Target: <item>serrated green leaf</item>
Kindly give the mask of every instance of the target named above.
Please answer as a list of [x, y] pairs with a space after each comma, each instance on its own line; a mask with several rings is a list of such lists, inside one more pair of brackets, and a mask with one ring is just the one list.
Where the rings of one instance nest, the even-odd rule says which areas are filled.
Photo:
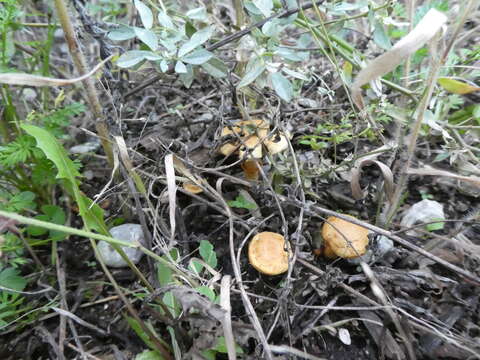
[[199, 252], [204, 261], [214, 269], [217, 265], [217, 259], [216, 254], [214, 250], [214, 246], [207, 240], [201, 240], [199, 248]]
[[288, 102], [292, 99], [293, 95], [293, 87], [290, 81], [280, 73], [278, 72], [277, 72], [270, 75], [270, 79], [272, 83], [273, 88], [280, 98], [285, 101]]
[[227, 204], [231, 207], [238, 208], [242, 208], [250, 210], [253, 210], [257, 208], [257, 206], [253, 203], [248, 202], [242, 195], [238, 195], [235, 199], [236, 200], [227, 201]]
[[135, 27], [134, 30], [137, 37], [153, 51], [156, 51], [158, 48], [158, 43], [159, 41], [157, 36], [153, 31], [137, 27]]
[[150, 8], [144, 4], [144, 3], [139, 0], [134, 0], [134, 4], [139, 13], [143, 26], [147, 29], [151, 29], [153, 25], [153, 14]]
[[126, 26], [122, 25], [122, 26], [109, 32], [107, 36], [110, 39], [114, 41], [122, 41], [131, 39], [135, 37], [135, 32], [133, 28]]
[[18, 212], [30, 209], [32, 210], [36, 208], [36, 204], [34, 200], [36, 196], [33, 192], [28, 191], [24, 191], [14, 195], [9, 199], [5, 206], [0, 203], [0, 208], [4, 208], [5, 210], [14, 212]]
[[212, 36], [214, 28], [213, 26], [208, 26], [194, 33], [190, 39], [180, 47], [178, 55], [180, 58], [182, 57], [204, 43]]
[[27, 283], [27, 282], [20, 274], [19, 270], [10, 267], [3, 269], [0, 273], [0, 286], [8, 288], [14, 290], [19, 291], [23, 291]]
[[195, 50], [180, 59], [186, 63], [195, 65], [199, 65], [203, 64], [207, 62], [213, 57], [212, 53], [202, 48]]
[[74, 163], [68, 156], [67, 152], [54, 136], [47, 131], [34, 125], [22, 124], [21, 127], [26, 133], [34, 137], [37, 143], [37, 147], [43, 151], [46, 157], [54, 163], [58, 172], [55, 178], [66, 180], [66, 187], [73, 195], [78, 206], [80, 215], [84, 222], [85, 227], [89, 230], [95, 230], [104, 235], [109, 235], [103, 216], [103, 210], [96, 204], [82, 193], [78, 187], [77, 178], [81, 177]]

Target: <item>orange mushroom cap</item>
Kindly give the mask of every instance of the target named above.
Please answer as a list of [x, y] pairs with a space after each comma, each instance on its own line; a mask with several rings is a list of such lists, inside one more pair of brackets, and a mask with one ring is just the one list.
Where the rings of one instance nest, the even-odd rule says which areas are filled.
[[283, 236], [277, 233], [269, 232], [262, 232], [255, 235], [250, 242], [248, 250], [248, 255], [250, 263], [256, 270], [264, 274], [272, 276], [282, 274], [288, 270], [288, 266], [289, 256], [292, 252], [287, 244], [288, 251], [285, 251], [286, 242]]
[[333, 216], [327, 219], [322, 228], [322, 235], [325, 245], [325, 255], [336, 255], [343, 258], [356, 258], [366, 253], [369, 240], [368, 237], [369, 230], [363, 227]]

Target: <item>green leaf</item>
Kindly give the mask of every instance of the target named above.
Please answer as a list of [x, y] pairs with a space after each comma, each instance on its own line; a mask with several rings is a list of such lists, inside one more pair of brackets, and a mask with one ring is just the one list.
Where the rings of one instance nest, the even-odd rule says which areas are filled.
[[137, 27], [135, 27], [134, 29], [137, 37], [153, 51], [156, 51], [158, 48], [158, 38], [156, 34], [153, 31]]
[[440, 85], [446, 90], [451, 93], [463, 95], [478, 91], [480, 91], [480, 87], [473, 86], [465, 82], [464, 82], [447, 77], [440, 77], [437, 81], [439, 85]]
[[197, 20], [205, 22], [208, 22], [208, 18], [206, 9], [204, 6], [189, 10], [186, 14], [186, 16], [193, 20]]
[[375, 22], [375, 28], [373, 34], [373, 39], [376, 44], [380, 47], [385, 50], [389, 50], [392, 46], [390, 39], [387, 34], [384, 28], [383, 24], [381, 24], [377, 19]]
[[33, 192], [28, 191], [24, 191], [14, 195], [9, 199], [6, 205], [0, 205], [0, 208], [3, 208], [8, 211], [14, 212], [18, 212], [26, 210], [32, 210], [36, 208], [36, 204], [34, 200], [36, 196]]
[[242, 195], [238, 195], [235, 200], [227, 201], [227, 204], [231, 207], [238, 208], [242, 208], [250, 210], [253, 210], [257, 208], [257, 206], [253, 203], [248, 202]]
[[266, 68], [262, 61], [260, 59], [256, 59], [251, 67], [247, 66], [247, 70], [245, 74], [245, 75], [237, 86], [238, 90], [239, 89], [248, 85], [254, 81], [263, 73]]
[[175, 66], [175, 72], [180, 74], [187, 73], [187, 68], [183, 62], [179, 61], [178, 60]]
[[[23, 291], [27, 283], [27, 282], [23, 277], [19, 275], [20, 273], [18, 269], [12, 268], [4, 268], [0, 273], [0, 286], [8, 288], [14, 290], [19, 291]], [[8, 291], [5, 292], [9, 293]]]
[[288, 102], [292, 99], [293, 95], [293, 87], [290, 81], [280, 73], [278, 72], [277, 72], [270, 75], [270, 79], [272, 83], [273, 88], [280, 98], [285, 101]]
[[201, 294], [206, 296], [208, 298], [213, 302], [215, 301], [216, 295], [214, 291], [208, 287], [203, 285], [196, 288], [194, 289]]
[[[444, 222], [437, 222], [435, 223], [430, 223], [426, 225], [426, 227], [427, 231], [431, 231], [440, 230], [444, 228]], [[433, 220], [444, 220], [440, 218], [435, 218], [437, 219], [430, 219]]]
[[144, 51], [138, 50], [134, 50], [126, 52], [119, 57], [117, 61], [117, 65], [122, 68], [128, 68], [136, 65], [145, 60], [145, 56]]
[[82, 193], [78, 187], [77, 178], [81, 176], [74, 163], [68, 156], [66, 151], [53, 135], [44, 129], [32, 125], [22, 124], [21, 126], [24, 131], [35, 138], [37, 142], [37, 146], [44, 152], [45, 156], [55, 164], [58, 172], [56, 176], [57, 179], [63, 179], [67, 181], [66, 188], [72, 193], [78, 205], [80, 216], [83, 218], [84, 224], [88, 230], [95, 230], [104, 235], [109, 235], [103, 216], [103, 210]]
[[135, 32], [133, 28], [127, 26], [121, 25], [120, 27], [109, 32], [107, 36], [110, 39], [114, 41], [122, 41], [131, 39], [135, 37], [136, 36]]
[[271, 0], [252, 0], [253, 4], [258, 8], [265, 17], [269, 17], [272, 13], [273, 5], [273, 1]]
[[164, 295], [162, 299], [163, 302], [170, 312], [173, 317], [178, 317], [181, 311], [180, 307], [172, 292], [168, 290]]
[[140, 353], [135, 356], [135, 360], [164, 360], [164, 358], [161, 354], [154, 350], [146, 350], [141, 353]]
[[209, 241], [205, 240], [201, 240], [200, 244], [199, 249], [200, 254], [204, 261], [213, 268], [216, 268], [217, 264], [217, 259], [216, 254], [214, 250], [214, 247]]
[[479, 124], [480, 126], [480, 104], [474, 106], [472, 111], [472, 115]]
[[189, 270], [190, 270], [196, 274], [199, 275], [203, 269], [204, 268], [202, 264], [200, 262], [195, 259], [191, 259], [188, 266]]
[[[174, 282], [174, 280], [172, 274], [172, 270], [166, 265], [162, 262], [158, 262], [157, 265], [157, 274], [158, 280], [161, 286], [165, 286], [170, 284]], [[178, 258], [179, 254], [177, 249], [173, 248], [170, 252], [171, 257], [175, 262]], [[168, 257], [165, 255], [161, 257], [167, 261], [169, 261]]]
[[276, 55], [283, 57], [283, 58], [288, 60], [297, 62], [298, 61], [303, 61], [307, 59], [309, 55], [309, 53], [308, 52], [304, 52], [293, 49], [281, 47], [279, 47], [275, 52]]
[[213, 26], [208, 26], [194, 33], [191, 38], [180, 47], [178, 54], [180, 58], [193, 50], [204, 43], [212, 36], [214, 28]]
[[225, 63], [216, 57], [214, 57], [207, 62], [201, 65], [202, 68], [210, 75], [216, 78], [222, 78], [227, 76], [229, 70]]
[[212, 53], [202, 48], [198, 48], [200, 49], [195, 50], [192, 52], [181, 58], [182, 61], [186, 63], [195, 65], [199, 65], [203, 64], [208, 61], [213, 57]]
[[134, 0], [134, 4], [139, 13], [143, 26], [147, 29], [151, 29], [153, 25], [153, 14], [150, 8], [147, 6], [142, 2], [138, 0]]
[[158, 20], [160, 24], [164, 27], [168, 29], [175, 29], [175, 27], [170, 17], [164, 12], [160, 10], [158, 14]]

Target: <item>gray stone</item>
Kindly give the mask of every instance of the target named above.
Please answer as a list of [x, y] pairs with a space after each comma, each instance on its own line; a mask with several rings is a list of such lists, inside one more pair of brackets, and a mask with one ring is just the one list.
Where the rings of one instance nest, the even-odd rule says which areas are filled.
[[[437, 220], [444, 220], [445, 218], [442, 204], [436, 201], [425, 199], [410, 207], [409, 209], [404, 212], [401, 222], [401, 227], [411, 227], [416, 224], [423, 223], [428, 223]], [[412, 230], [407, 232], [407, 235], [414, 236], [416, 235], [416, 231]]]
[[[145, 244], [144, 236], [141, 225], [128, 223], [119, 226], [113, 227], [110, 231], [111, 236], [116, 239], [131, 243], [139, 243], [143, 245]], [[98, 244], [98, 249], [104, 260], [107, 266], [118, 268], [128, 266], [121, 256], [113, 248], [110, 244], [105, 241], [100, 241]], [[121, 247], [129, 259], [135, 264], [139, 262], [143, 254], [143, 252], [135, 248]]]

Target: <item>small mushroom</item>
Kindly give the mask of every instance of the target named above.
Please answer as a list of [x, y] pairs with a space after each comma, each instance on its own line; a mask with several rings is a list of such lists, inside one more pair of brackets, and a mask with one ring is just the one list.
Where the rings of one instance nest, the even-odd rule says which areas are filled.
[[260, 161], [263, 155], [262, 148], [262, 141], [270, 154], [275, 154], [284, 150], [288, 147], [287, 135], [282, 133], [268, 139], [269, 125], [264, 120], [256, 119], [241, 121], [230, 127], [226, 127], [222, 129], [221, 136], [235, 135], [241, 138], [241, 142], [236, 139], [223, 145], [219, 148], [219, 152], [225, 156], [230, 156], [238, 150], [239, 157], [244, 160], [241, 165], [248, 180], [258, 180]]
[[337, 256], [344, 258], [355, 258], [365, 254], [366, 252], [369, 240], [368, 237], [369, 230], [363, 227], [333, 216], [327, 219], [322, 228], [322, 237], [324, 241], [324, 256], [331, 258]]
[[191, 182], [184, 182], [182, 185], [183, 189], [188, 192], [192, 194], [198, 194], [203, 192], [203, 189], [199, 186]]
[[264, 274], [272, 276], [282, 274], [288, 270], [288, 262], [291, 251], [287, 244], [288, 251], [285, 251], [286, 242], [283, 236], [277, 233], [269, 232], [261, 232], [254, 236], [250, 242], [248, 250], [248, 255], [250, 263], [256, 270]]

